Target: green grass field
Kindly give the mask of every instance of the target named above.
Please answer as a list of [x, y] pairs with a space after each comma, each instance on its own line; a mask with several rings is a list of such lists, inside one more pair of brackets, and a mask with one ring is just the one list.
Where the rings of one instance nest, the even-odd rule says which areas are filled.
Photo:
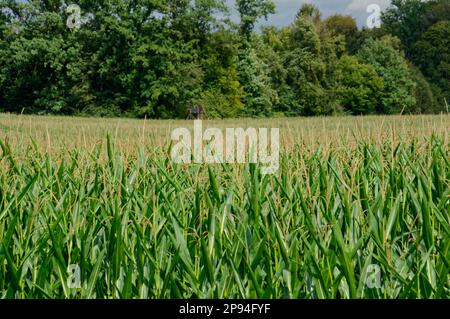
[[450, 298], [450, 163], [449, 142], [450, 116], [360, 117], [205, 121], [204, 126], [221, 127], [280, 127], [281, 145], [280, 171], [274, 175], [261, 175], [256, 164], [186, 165], [174, 164], [170, 158], [170, 133], [172, 129], [193, 124], [185, 121], [158, 121], [24, 116], [1, 114], [0, 122], [0, 297], [5, 298], [404, 298]]

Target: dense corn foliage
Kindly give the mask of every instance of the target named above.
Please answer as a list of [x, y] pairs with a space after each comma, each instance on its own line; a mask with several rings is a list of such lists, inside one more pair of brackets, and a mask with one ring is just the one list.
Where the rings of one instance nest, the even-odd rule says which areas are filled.
[[[365, 141], [341, 141], [322, 147], [298, 141], [281, 153], [281, 166], [277, 175], [260, 175], [258, 165], [177, 165], [170, 160], [168, 148], [144, 146], [124, 154], [108, 136], [90, 149], [83, 147], [69, 148], [64, 155], [42, 151], [32, 136], [28, 145], [11, 144], [6, 137], [1, 139], [0, 168], [0, 296], [6, 298], [359, 298], [450, 298], [450, 159], [446, 134], [402, 141], [382, 140], [377, 143]], [[79, 270], [81, 285], [74, 288], [70, 284], [74, 264]], [[373, 269], [379, 271], [373, 280]]]

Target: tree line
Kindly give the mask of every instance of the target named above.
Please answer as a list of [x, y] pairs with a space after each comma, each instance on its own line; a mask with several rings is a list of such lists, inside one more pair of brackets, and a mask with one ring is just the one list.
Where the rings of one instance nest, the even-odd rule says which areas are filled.
[[239, 14], [239, 22], [230, 20], [230, 9], [224, 0], [76, 0], [76, 7], [62, 0], [38, 0], [22, 1], [0, 0], [0, 111], [22, 113], [170, 118], [183, 118], [192, 104], [201, 104], [212, 117], [307, 116], [345, 114], [380, 114], [433, 113], [446, 111], [450, 93], [450, 0], [393, 0], [392, 5], [382, 15], [382, 26], [374, 29], [359, 28], [352, 16], [336, 15], [324, 19], [314, 4], [303, 5], [290, 25], [280, 28], [269, 26], [256, 30], [255, 24], [277, 10], [272, 0], [236, 0], [234, 4]]

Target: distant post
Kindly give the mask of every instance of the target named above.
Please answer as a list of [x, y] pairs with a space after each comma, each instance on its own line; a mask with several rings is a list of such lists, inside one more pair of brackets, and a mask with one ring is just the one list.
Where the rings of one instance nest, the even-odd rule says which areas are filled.
[[192, 119], [197, 120], [202, 119], [205, 114], [206, 116], [206, 113], [204, 109], [201, 105], [197, 104], [195, 104], [190, 108], [188, 116], [188, 119]]

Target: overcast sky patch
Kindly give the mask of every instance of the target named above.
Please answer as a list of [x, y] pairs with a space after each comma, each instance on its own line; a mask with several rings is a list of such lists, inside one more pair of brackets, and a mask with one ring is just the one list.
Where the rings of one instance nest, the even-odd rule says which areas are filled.
[[[372, 4], [378, 4], [383, 11], [390, 5], [391, 0], [274, 0], [277, 12], [269, 17], [268, 21], [261, 20], [258, 24], [258, 26], [267, 25], [274, 25], [278, 27], [286, 26], [292, 23], [298, 11], [304, 3], [311, 3], [317, 6], [320, 10], [322, 12], [323, 18], [336, 14], [352, 15], [356, 20], [359, 27], [365, 26], [368, 17], [371, 13], [367, 13], [367, 7]], [[236, 10], [232, 10], [232, 17], [234, 21], [238, 21], [238, 15]], [[227, 0], [234, 6], [235, 2], [234, 0]]]

